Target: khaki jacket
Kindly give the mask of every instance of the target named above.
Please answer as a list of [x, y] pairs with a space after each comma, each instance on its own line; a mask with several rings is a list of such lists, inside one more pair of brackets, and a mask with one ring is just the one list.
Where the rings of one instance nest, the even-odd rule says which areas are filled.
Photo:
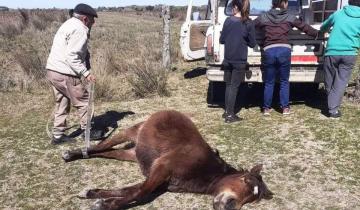
[[73, 17], [68, 20], [61, 25], [56, 34], [54, 38], [52, 47], [47, 62], [46, 69], [58, 72], [64, 74], [76, 76], [80, 77], [82, 76], [87, 77], [90, 73], [86, 66], [86, 58], [88, 54], [88, 50], [87, 46], [88, 38], [89, 28], [82, 23], [79, 19]]

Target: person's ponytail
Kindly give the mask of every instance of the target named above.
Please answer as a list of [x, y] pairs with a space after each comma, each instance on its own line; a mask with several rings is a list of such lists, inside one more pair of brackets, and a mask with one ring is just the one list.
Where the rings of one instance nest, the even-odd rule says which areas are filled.
[[241, 15], [241, 19], [242, 21], [246, 21], [250, 19], [249, 16], [250, 4], [249, 0], [233, 0], [232, 2], [232, 6], [233, 8], [237, 8]]
[[250, 19], [249, 17], [250, 9], [250, 1], [248, 0], [242, 0], [241, 16], [242, 21], [246, 21]]

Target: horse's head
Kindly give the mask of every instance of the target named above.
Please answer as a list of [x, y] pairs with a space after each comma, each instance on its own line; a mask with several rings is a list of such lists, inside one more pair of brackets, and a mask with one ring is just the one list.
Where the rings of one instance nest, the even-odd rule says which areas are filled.
[[229, 175], [225, 177], [220, 181], [219, 181], [217, 189], [215, 193], [215, 197], [213, 201], [213, 206], [215, 210], [239, 210], [244, 204], [249, 203], [256, 201], [260, 201], [262, 198], [267, 199], [271, 199], [273, 194], [267, 187], [263, 181], [260, 172], [262, 169], [262, 165], [257, 165], [250, 170], [250, 172], [248, 171], [241, 173]]

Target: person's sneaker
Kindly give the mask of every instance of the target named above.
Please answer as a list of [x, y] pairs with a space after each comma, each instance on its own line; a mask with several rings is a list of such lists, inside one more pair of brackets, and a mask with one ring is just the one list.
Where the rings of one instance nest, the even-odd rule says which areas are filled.
[[340, 118], [342, 116], [340, 111], [335, 112], [337, 113], [329, 113], [329, 118], [334, 119]]
[[59, 137], [52, 136], [54, 137], [52, 137], [51, 144], [56, 145], [69, 142], [73, 142], [74, 140], [74, 139], [64, 134], [63, 134]]
[[228, 116], [227, 112], [225, 112], [222, 114], [222, 118], [226, 118], [227, 114]]
[[282, 113], [283, 115], [287, 115], [291, 114], [290, 109], [289, 107], [286, 107], [282, 109]]
[[271, 108], [264, 108], [263, 111], [263, 115], [266, 116], [270, 116], [270, 114], [272, 110]]
[[[104, 132], [103, 130], [99, 130], [91, 129], [90, 132], [90, 140], [99, 140], [103, 138], [104, 136]], [[83, 131], [81, 136], [83, 140], [84, 139], [85, 141], [85, 131]]]
[[243, 119], [241, 118], [236, 115], [229, 115], [225, 117], [225, 123], [231, 123], [235, 122], [240, 121]]

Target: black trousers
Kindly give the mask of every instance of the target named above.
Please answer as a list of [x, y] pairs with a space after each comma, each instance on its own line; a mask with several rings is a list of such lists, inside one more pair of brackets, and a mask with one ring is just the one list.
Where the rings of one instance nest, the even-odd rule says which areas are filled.
[[235, 107], [236, 99], [241, 82], [244, 81], [245, 77], [246, 69], [246, 64], [225, 63], [227, 64], [224, 64], [224, 81], [226, 82], [225, 101], [225, 112], [229, 115], [234, 115], [235, 113]]

